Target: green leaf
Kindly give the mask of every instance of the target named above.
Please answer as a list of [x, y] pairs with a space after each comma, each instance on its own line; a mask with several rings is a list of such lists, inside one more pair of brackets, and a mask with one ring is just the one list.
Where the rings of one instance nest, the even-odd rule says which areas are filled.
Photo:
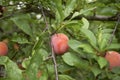
[[84, 60], [83, 60], [79, 57], [74, 54], [73, 54], [69, 52], [65, 53], [62, 57], [65, 63], [71, 66], [74, 66], [78, 68], [88, 70], [89, 68], [88, 62]]
[[89, 23], [87, 19], [83, 18], [82, 19], [83, 24], [82, 28], [87, 29], [89, 28]]
[[105, 67], [107, 64], [107, 63], [106, 59], [102, 57], [98, 57], [97, 60], [98, 63], [101, 69]]
[[92, 47], [92, 46], [87, 43], [83, 43], [78, 46], [83, 49], [84, 52], [91, 53], [95, 53], [95, 51]]
[[66, 25], [70, 26], [74, 26], [79, 24], [79, 21], [75, 20], [71, 20], [73, 21], [64, 21], [65, 26], [68, 26]]
[[46, 64], [47, 69], [49, 74], [54, 74], [54, 65], [52, 64]]
[[[37, 77], [36, 77], [38, 70], [41, 65], [44, 66], [42, 64], [44, 60], [44, 55], [42, 54], [47, 54], [47, 52], [46, 51], [42, 49], [37, 49], [39, 50], [35, 50], [35, 53], [32, 57], [30, 61], [30, 63], [28, 67], [26, 72], [27, 74], [25, 75], [27, 75], [29, 80], [37, 80]], [[47, 79], [47, 76], [46, 77]]]
[[54, 6], [53, 7], [55, 10], [55, 16], [58, 23], [60, 23], [64, 18], [64, 14], [63, 10], [62, 1], [60, 0], [53, 0], [52, 5], [54, 1]]
[[[65, 9], [62, 4], [62, 0], [53, 0], [54, 4], [53, 8], [54, 8], [57, 22], [59, 23], [64, 20], [67, 16], [69, 16], [72, 11], [73, 11], [75, 6], [76, 0], [71, 0], [73, 1], [70, 0], [66, 1]], [[53, 3], [52, 2], [52, 4], [53, 4]]]
[[[5, 56], [1, 56], [0, 59], [0, 64], [5, 66], [5, 71], [7, 75], [4, 80], [22, 80], [23, 79], [22, 75], [22, 71], [18, 68], [17, 64], [9, 59], [9, 58]], [[1, 79], [0, 78], [0, 80], [1, 80]], [[3, 79], [2, 78], [2, 80], [3, 80]]]
[[120, 43], [114, 43], [110, 44], [110, 47], [109, 45], [107, 49], [120, 49]]
[[99, 47], [101, 51], [104, 51], [105, 50], [107, 46], [107, 41], [108, 43], [107, 39], [103, 38], [99, 44]]
[[99, 13], [99, 14], [104, 15], [110, 16], [115, 14], [114, 13], [118, 12], [117, 11], [114, 7], [110, 7], [106, 6], [107, 7], [102, 8], [100, 12]]
[[98, 68], [95, 66], [94, 65], [91, 69], [91, 70], [93, 73], [95, 77], [101, 73], [102, 71]]
[[97, 7], [92, 7], [94, 8], [85, 9], [84, 11], [82, 8], [80, 12], [74, 12], [74, 13], [71, 18], [72, 19], [78, 16], [88, 12], [89, 11], [91, 11], [95, 9]]
[[19, 27], [17, 28], [19, 28], [24, 32], [29, 35], [32, 36], [32, 34], [33, 36], [32, 31], [29, 24], [30, 16], [31, 15], [26, 14], [22, 15], [24, 14], [17, 16], [13, 18], [10, 19]]
[[100, 51], [105, 51], [107, 49], [108, 41], [111, 36], [111, 34], [113, 30], [111, 29], [104, 29], [100, 28], [98, 32], [98, 43]]
[[95, 0], [86, 0], [87, 3], [91, 3], [97, 1]]
[[59, 75], [59, 80], [76, 80], [71, 77], [67, 75]]
[[88, 37], [88, 40], [92, 46], [96, 49], [97, 49], [96, 45], [97, 43], [96, 42], [96, 38], [93, 32], [87, 29], [82, 28], [80, 29], [83, 34], [84, 34], [87, 39]]
[[79, 45], [82, 43], [76, 40], [69, 40], [68, 44], [70, 48], [77, 52], [79, 52], [78, 47], [79, 49]]
[[74, 64], [76, 68], [86, 70], [84, 71], [89, 71], [90, 70], [90, 66], [88, 61], [80, 59], [79, 60], [79, 61], [75, 63]]
[[120, 80], [120, 76], [117, 76], [113, 77], [113, 79], [111, 80]]
[[92, 7], [92, 8], [85, 9], [81, 9], [80, 14], [84, 14], [89, 12], [90, 11], [94, 11], [92, 10], [96, 9], [96, 7]]
[[74, 67], [72, 67], [66, 64], [61, 64], [63, 65], [59, 65], [58, 70], [58, 72], [63, 73], [70, 73], [68, 72], [74, 70]]
[[[58, 74], [59, 80], [75, 80], [75, 79], [68, 75], [66, 75], [60, 74], [59, 76]], [[53, 75], [51, 80], [56, 80], [55, 77], [55, 75]]]
[[78, 12], [74, 12], [74, 13], [71, 18], [72, 19], [80, 15], [80, 13]]
[[45, 69], [42, 70], [42, 74], [39, 79], [40, 80], [48, 80], [48, 71]]
[[25, 69], [26, 68], [28, 67], [30, 63], [31, 57], [29, 58], [25, 58], [22, 63], [22, 65]]
[[27, 39], [27, 38], [21, 36], [17, 36], [13, 38], [12, 41], [15, 42], [19, 43], [20, 44], [25, 44], [25, 43], [29, 44], [30, 43]]
[[116, 67], [112, 68], [111, 72], [115, 74], [120, 74], [120, 67]]
[[101, 30], [104, 32], [102, 33], [112, 33], [113, 31], [113, 29], [108, 28], [106, 29]]
[[66, 9], [65, 7], [64, 13], [65, 17], [69, 16], [72, 11], [73, 11], [76, 4], [76, 0], [67, 0]]
[[85, 57], [85, 55], [82, 50], [82, 49], [79, 48], [79, 47], [81, 44], [82, 43], [76, 40], [69, 40], [68, 44], [70, 48], [74, 51], [78, 53], [82, 56]]
[[65, 63], [66, 63], [71, 66], [74, 66], [76, 62], [80, 61], [79, 60], [76, 56], [68, 52], [69, 53], [65, 53], [62, 57]]

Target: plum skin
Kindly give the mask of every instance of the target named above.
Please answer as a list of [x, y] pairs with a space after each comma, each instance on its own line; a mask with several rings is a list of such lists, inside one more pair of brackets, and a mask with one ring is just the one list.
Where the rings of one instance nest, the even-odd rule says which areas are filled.
[[59, 55], [63, 54], [68, 51], [69, 48], [68, 43], [69, 39], [66, 35], [62, 33], [60, 33], [52, 35], [51, 39], [51, 43], [53, 48], [54, 53]]
[[0, 42], [0, 56], [3, 56], [7, 55], [8, 51], [8, 47], [6, 43], [2, 42]]
[[111, 69], [115, 67], [120, 67], [120, 54], [118, 52], [114, 51], [109, 51], [107, 52], [106, 53], [105, 58], [109, 63], [109, 68]]

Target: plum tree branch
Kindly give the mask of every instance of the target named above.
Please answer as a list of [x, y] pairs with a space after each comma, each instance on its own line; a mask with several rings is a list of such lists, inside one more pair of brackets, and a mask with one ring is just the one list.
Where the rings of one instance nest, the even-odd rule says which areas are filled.
[[84, 17], [88, 20], [93, 21], [117, 21], [118, 17], [116, 15], [112, 16], [106, 16], [100, 15], [96, 15], [94, 16], [79, 16], [74, 18], [75, 20], [82, 19], [80, 18]]
[[[118, 20], [118, 16], [116, 16], [120, 14], [120, 13], [116, 13], [115, 15], [111, 16], [97, 15], [93, 16], [95, 15], [90, 16], [80, 15], [72, 19], [75, 20], [79, 20], [83, 18], [81, 17], [85, 17], [87, 20], [94, 21], [117, 21]], [[55, 19], [55, 14], [51, 11], [44, 8], [43, 9], [43, 10], [46, 16], [50, 18]], [[32, 9], [27, 12], [31, 11], [30, 12], [32, 11], [37, 13], [41, 13], [41, 14], [43, 13], [39, 12], [40, 11], [36, 9]], [[66, 18], [65, 19], [65, 20], [69, 20], [72, 16], [72, 14]]]
[[111, 44], [116, 31], [118, 26], [120, 22], [120, 13], [118, 16], [118, 19], [115, 26], [110, 38], [108, 44], [108, 46]]
[[[23, 9], [22, 7], [21, 12], [27, 12], [25, 13], [33, 12], [43, 14], [42, 11], [43, 9], [43, 11], [47, 18], [48, 17], [52, 19], [55, 19], [55, 15], [54, 12], [48, 9], [43, 7], [42, 7], [40, 10], [39, 5], [34, 4], [37, 2], [33, 3], [34, 2], [30, 3], [24, 4], [28, 7], [24, 8]], [[116, 14], [111, 16], [97, 15], [89, 15], [91, 16], [80, 15], [72, 19], [75, 20], [79, 20], [83, 17], [84, 17], [88, 20], [93, 21], [117, 21], [118, 20], [118, 16], [116, 16], [120, 14], [120, 13], [116, 13]], [[72, 16], [74, 14], [69, 15], [69, 16], [65, 18], [65, 20], [69, 20]], [[11, 16], [6, 16], [8, 17], [4, 16], [2, 17], [0, 17], [0, 20], [3, 19], [10, 17], [13, 17]], [[18, 3], [17, 3], [14, 5], [11, 6], [14, 6], [18, 5]], [[7, 5], [6, 7], [7, 7], [12, 5]], [[41, 4], [40, 6], [42, 6]], [[35, 6], [32, 6], [33, 5]]]
[[[52, 43], [49, 43], [52, 45], [50, 45], [52, 49], [52, 57], [54, 65], [55, 75], [56, 80], [59, 80], [58, 76], [58, 72], [56, 59], [55, 54], [53, 49], [54, 45], [53, 47]], [[45, 22], [46, 24], [46, 26], [43, 32], [45, 32], [47, 29], [48, 31], [49, 32], [49, 27], [48, 23], [46, 19], [46, 16], [43, 10], [43, 7], [41, 6], [39, 6], [39, 10], [40, 8]], [[50, 33], [49, 33], [49, 37], [51, 38]], [[50, 40], [51, 40], [52, 39], [50, 39]]]
[[[116, 13], [115, 15], [111, 16], [97, 15], [88, 16], [82, 15], [76, 16], [78, 17], [73, 18], [73, 20], [79, 20], [83, 17], [84, 17], [88, 20], [93, 21], [117, 21], [118, 20], [118, 16], [116, 16], [120, 14], [120, 13]], [[47, 9], [43, 7], [43, 10], [46, 16], [50, 18], [55, 19], [55, 15], [52, 11], [48, 10]], [[27, 12], [31, 11], [30, 12], [32, 11], [38, 13], [42, 13], [38, 11], [40, 10], [35, 9], [32, 9], [32, 8]], [[66, 18], [65, 19], [65, 20], [69, 20], [72, 16], [72, 14]]]
[[51, 43], [52, 51], [52, 56], [54, 65], [55, 73], [56, 78], [55, 76], [56, 79], [54, 80], [59, 80], [58, 76], [58, 72], [56, 59], [55, 54], [53, 50], [53, 45]]

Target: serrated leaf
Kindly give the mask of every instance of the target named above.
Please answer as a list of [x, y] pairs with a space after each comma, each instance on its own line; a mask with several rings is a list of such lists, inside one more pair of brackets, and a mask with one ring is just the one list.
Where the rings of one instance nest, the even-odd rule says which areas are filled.
[[27, 14], [25, 15], [20, 15], [10, 19], [19, 27], [17, 28], [19, 28], [24, 32], [29, 35], [32, 36], [32, 31], [29, 24], [30, 17], [31, 16]]
[[101, 69], [107, 65], [107, 62], [105, 58], [101, 57], [97, 58], [97, 61]]
[[84, 34], [86, 38], [88, 38], [89, 43], [96, 49], [97, 49], [96, 45], [97, 43], [96, 42], [96, 38], [93, 32], [87, 29], [81, 28], [80, 31]]
[[89, 23], [87, 19], [83, 18], [82, 19], [83, 24], [82, 28], [87, 29], [89, 28]]
[[18, 68], [17, 64], [9, 59], [9, 58], [5, 56], [1, 56], [3, 57], [0, 57], [0, 64], [4, 65], [5, 67], [5, 71], [7, 75], [4, 80], [22, 80], [23, 79], [22, 75], [22, 71]]

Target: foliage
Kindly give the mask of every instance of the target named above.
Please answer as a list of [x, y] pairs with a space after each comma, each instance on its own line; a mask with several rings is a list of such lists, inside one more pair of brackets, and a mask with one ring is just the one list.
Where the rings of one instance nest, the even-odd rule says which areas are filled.
[[[109, 65], [104, 57], [106, 51], [112, 50], [120, 52], [120, 28], [118, 27], [113, 35], [114, 28], [117, 23], [116, 16], [113, 21], [108, 21], [114, 18], [107, 19], [106, 21], [106, 17], [113, 17], [120, 13], [120, 5], [119, 0], [0, 0], [0, 5], [5, 6], [6, 10], [4, 12], [2, 17], [0, 17], [0, 41], [7, 40], [8, 43], [9, 51], [7, 56], [0, 56], [0, 65], [3, 65], [5, 69], [4, 77], [0, 77], [0, 80], [55, 80], [54, 64], [51, 58], [52, 50], [50, 43], [50, 37], [55, 33], [59, 32], [68, 35], [69, 39], [69, 51], [64, 54], [60, 56], [56, 56], [57, 65], [59, 76], [58, 74], [59, 80], [120, 80], [120, 71], [119, 67], [109, 71]], [[41, 70], [41, 75], [39, 78], [36, 74]], [[100, 15], [99, 19], [95, 18]], [[19, 65], [18, 64], [22, 65], [22, 69]], [[120, 25], [120, 24], [116, 25], [118, 26]], [[1, 69], [0, 74], [1, 76]]]

